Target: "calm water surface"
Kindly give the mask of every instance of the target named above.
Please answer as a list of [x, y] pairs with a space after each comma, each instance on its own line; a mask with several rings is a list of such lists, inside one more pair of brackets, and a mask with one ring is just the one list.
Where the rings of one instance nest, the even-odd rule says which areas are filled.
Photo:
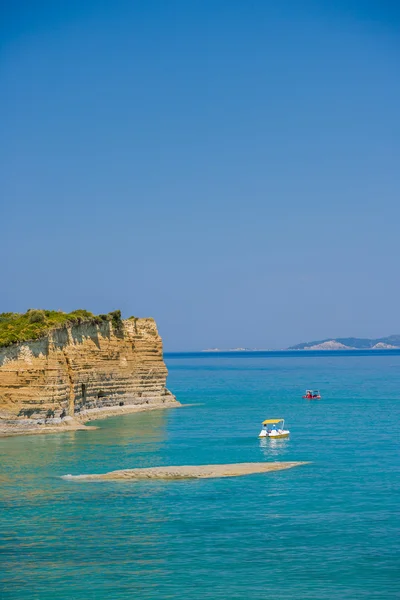
[[[256, 599], [270, 595], [278, 599], [400, 599], [400, 456], [400, 355], [394, 354], [356, 356], [304, 355], [298, 352], [295, 356], [241, 355], [168, 356], [169, 386], [182, 402], [196, 404], [187, 408], [123, 416], [99, 422], [97, 431], [0, 439], [1, 469], [0, 534], [1, 538], [0, 598], [4, 600], [47, 599]], [[100, 473], [115, 469], [163, 465], [255, 461], [300, 460], [312, 463], [293, 470], [228, 479], [175, 482], [79, 482], [59, 479], [64, 474]], [[261, 421], [268, 417], [286, 417], [291, 439], [271, 442], [257, 439]], [[320, 387], [324, 400], [310, 403], [300, 397], [306, 387]]]

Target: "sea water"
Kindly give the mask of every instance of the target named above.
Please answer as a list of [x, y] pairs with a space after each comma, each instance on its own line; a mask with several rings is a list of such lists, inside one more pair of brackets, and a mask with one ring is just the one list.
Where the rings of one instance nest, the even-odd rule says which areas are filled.
[[[127, 415], [97, 422], [99, 430], [1, 439], [0, 563], [0, 599], [97, 600], [142, 599], [257, 599], [270, 596], [276, 599], [400, 599], [400, 410], [400, 353], [371, 353], [360, 356], [323, 353], [167, 355], [169, 386], [186, 408]], [[120, 468], [242, 462], [250, 461], [310, 461], [307, 465], [285, 471], [232, 478], [179, 481], [106, 482], [70, 481], [60, 477], [69, 474], [102, 473]], [[285, 418], [291, 438], [277, 441], [257, 439], [263, 418]], [[323, 397], [319, 402], [301, 399], [306, 388], [320, 388]]]

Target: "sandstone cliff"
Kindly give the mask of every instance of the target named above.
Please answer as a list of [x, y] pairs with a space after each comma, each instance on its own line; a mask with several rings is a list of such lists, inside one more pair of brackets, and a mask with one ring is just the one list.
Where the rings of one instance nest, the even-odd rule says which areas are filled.
[[121, 412], [125, 412], [128, 406], [149, 408], [166, 405], [177, 405], [175, 398], [166, 388], [167, 369], [163, 360], [162, 343], [154, 320], [130, 318], [116, 325], [112, 322], [69, 324], [48, 332], [45, 336], [35, 340], [16, 343], [0, 349], [0, 429], [16, 428], [71, 423], [71, 417], [82, 422], [94, 414], [115, 413], [116, 407], [121, 407]]

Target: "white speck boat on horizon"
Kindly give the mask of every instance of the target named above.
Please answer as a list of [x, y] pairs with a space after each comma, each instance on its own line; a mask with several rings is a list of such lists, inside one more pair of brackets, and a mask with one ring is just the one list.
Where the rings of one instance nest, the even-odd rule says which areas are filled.
[[262, 429], [259, 434], [259, 438], [267, 438], [275, 439], [284, 438], [289, 437], [290, 431], [284, 428], [284, 419], [268, 419], [262, 422]]

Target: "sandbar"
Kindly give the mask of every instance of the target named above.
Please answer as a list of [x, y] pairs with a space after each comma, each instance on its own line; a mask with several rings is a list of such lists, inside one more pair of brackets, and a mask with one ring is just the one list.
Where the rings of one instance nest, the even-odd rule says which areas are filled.
[[171, 480], [233, 477], [261, 473], [283, 470], [307, 464], [306, 462], [256, 462], [254, 463], [218, 464], [187, 466], [167, 466], [118, 470], [103, 474], [71, 475], [62, 476], [63, 479], [74, 480], [98, 480], [145, 480], [154, 479]]

